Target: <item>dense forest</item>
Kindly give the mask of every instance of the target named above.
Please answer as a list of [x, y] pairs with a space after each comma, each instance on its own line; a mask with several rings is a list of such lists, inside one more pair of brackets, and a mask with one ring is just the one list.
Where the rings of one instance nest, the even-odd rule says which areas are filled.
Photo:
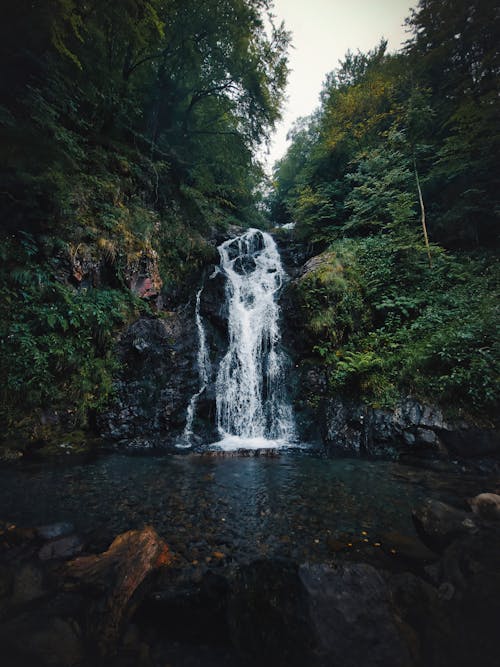
[[[118, 363], [114, 349], [118, 334], [141, 313], [159, 317], [179, 303], [202, 268], [215, 259], [215, 240], [231, 225], [275, 228], [293, 222], [292, 242], [321, 257], [295, 284], [297, 315], [304, 337], [301, 364], [321, 364], [328, 374], [328, 391], [354, 393], [374, 405], [390, 405], [403, 393], [435, 401], [475, 420], [491, 421], [497, 380], [495, 223], [498, 216], [500, 134], [498, 118], [499, 12], [492, 2], [421, 0], [408, 19], [409, 39], [401, 53], [387, 53], [384, 40], [369, 53], [347, 53], [342, 63], [326, 77], [318, 110], [293, 126], [289, 151], [275, 166], [271, 194], [258, 156], [280, 116], [287, 76], [288, 31], [274, 20], [271, 0], [128, 0], [116, 4], [102, 0], [20, 0], [4, 8], [0, 34], [1, 89], [0, 126], [1, 303], [0, 324], [1, 413], [4, 437], [42, 438], [52, 422], [70, 430], [90, 427], [111, 396]], [[150, 266], [156, 267], [156, 280], [136, 284]]]
[[262, 225], [258, 189], [264, 171], [255, 156], [258, 147], [266, 142], [279, 114], [287, 72], [286, 53], [289, 37], [283, 26], [274, 26], [269, 0], [168, 0], [129, 0], [117, 3], [105, 1], [43, 0], [13, 3], [3, 9], [0, 43], [2, 70], [0, 120], [1, 170], [0, 174], [1, 258], [1, 415], [8, 431], [42, 437], [44, 413], [56, 410], [70, 428], [87, 425], [109, 399], [117, 363], [113, 349], [116, 331], [153, 306], [130, 290], [132, 278], [148, 264], [159, 264], [157, 281], [140, 295], [147, 296], [162, 284], [165, 303], [217, 252], [208, 239], [232, 223]]
[[442, 405], [450, 412], [479, 420], [494, 416], [498, 377], [498, 303], [497, 222], [499, 211], [500, 173], [498, 159], [500, 148], [498, 92], [500, 23], [497, 6], [485, 0], [479, 2], [422, 0], [407, 20], [409, 39], [401, 53], [388, 54], [384, 40], [369, 53], [347, 53], [341, 64], [326, 77], [319, 107], [310, 117], [299, 119], [290, 133], [291, 147], [277, 164], [274, 172], [275, 189], [270, 198], [271, 217], [279, 223], [295, 223], [294, 236], [298, 243], [307, 244], [311, 254], [322, 253], [296, 287], [307, 343], [304, 355], [327, 366], [330, 391], [360, 396], [373, 405], [392, 406], [400, 395], [410, 394]]

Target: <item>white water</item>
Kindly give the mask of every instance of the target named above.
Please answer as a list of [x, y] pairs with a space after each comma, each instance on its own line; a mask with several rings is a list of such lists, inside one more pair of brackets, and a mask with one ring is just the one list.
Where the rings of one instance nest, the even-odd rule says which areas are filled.
[[284, 386], [285, 359], [280, 344], [278, 293], [286, 277], [275, 242], [269, 234], [255, 229], [251, 229], [241, 236], [227, 241], [219, 246], [220, 269], [226, 278], [226, 301], [228, 309], [228, 325], [229, 341], [227, 351], [220, 364], [216, 380], [216, 398], [217, 426], [221, 439], [215, 446], [225, 449], [277, 447], [289, 443], [294, 437], [294, 424], [292, 412], [286, 397]]
[[[251, 229], [239, 237], [226, 241], [219, 246], [220, 264], [214, 275], [220, 271], [226, 278], [225, 296], [228, 314], [228, 349], [220, 363], [215, 383], [217, 427], [221, 440], [210, 446], [222, 450], [275, 448], [290, 444], [295, 438], [294, 420], [286, 395], [284, 382], [285, 360], [280, 344], [278, 293], [286, 277], [275, 242], [269, 234], [255, 229]], [[200, 300], [203, 288], [197, 292], [195, 315], [198, 337], [198, 350], [197, 359], [199, 378], [199, 389], [191, 398], [187, 409], [185, 428], [177, 447], [190, 447], [193, 433], [193, 424], [198, 400], [211, 381], [211, 368], [204, 325], [200, 312]]]
[[181, 448], [191, 446], [191, 440], [193, 433], [193, 423], [198, 399], [205, 390], [210, 380], [211, 372], [211, 368], [206, 339], [206, 334], [200, 312], [200, 300], [203, 287], [197, 293], [196, 300], [195, 317], [198, 339], [198, 344], [197, 361], [199, 381], [199, 390], [191, 397], [186, 414], [186, 422], [184, 430], [180, 440], [176, 446]]

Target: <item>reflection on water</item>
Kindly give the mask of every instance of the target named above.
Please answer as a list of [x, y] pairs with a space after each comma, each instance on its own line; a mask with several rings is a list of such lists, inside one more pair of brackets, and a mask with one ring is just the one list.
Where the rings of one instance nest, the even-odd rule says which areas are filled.
[[440, 474], [406, 467], [393, 462], [352, 459], [326, 459], [299, 451], [292, 451], [273, 458], [219, 458], [193, 454], [152, 457], [103, 456], [90, 462], [66, 462], [0, 467], [0, 518], [23, 525], [36, 525], [62, 520], [72, 521], [83, 534], [98, 529], [109, 539], [121, 531], [152, 524], [176, 553], [192, 562], [210, 558], [213, 553], [223, 554], [226, 559], [246, 560], [264, 555], [291, 556], [297, 558], [320, 559], [327, 557], [330, 541], [364, 533], [370, 541], [376, 541], [386, 530], [414, 536], [410, 509], [428, 495], [449, 501], [481, 490], [481, 480], [469, 480], [469, 488], [464, 487], [464, 478], [457, 473]]

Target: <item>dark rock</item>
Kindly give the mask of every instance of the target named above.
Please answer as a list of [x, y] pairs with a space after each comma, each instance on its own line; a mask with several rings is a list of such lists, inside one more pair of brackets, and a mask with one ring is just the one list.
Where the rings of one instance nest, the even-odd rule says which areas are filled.
[[110, 409], [100, 417], [99, 426], [102, 437], [108, 440], [126, 442], [130, 448], [157, 446], [179, 434], [184, 426], [186, 411], [191, 395], [199, 388], [196, 364], [197, 340], [193, 312], [182, 311], [159, 318], [141, 318], [129, 327], [119, 342], [118, 351], [122, 364], [121, 374], [116, 383], [117, 397]]
[[441, 431], [440, 435], [445, 445], [453, 456], [468, 458], [491, 457], [500, 458], [500, 435], [498, 431], [493, 429], [479, 429], [462, 425], [462, 428], [453, 428]]
[[222, 272], [218, 268], [208, 278], [205, 282], [203, 291], [200, 298], [200, 312], [203, 318], [209, 321], [222, 335], [226, 336], [227, 332], [227, 308], [225, 296], [225, 290], [226, 280]]
[[418, 535], [429, 548], [437, 552], [441, 552], [453, 541], [459, 537], [467, 534], [476, 533], [478, 529], [472, 514], [455, 508], [440, 501], [429, 499], [421, 506], [412, 512], [412, 516]]
[[392, 575], [386, 579], [393, 604], [399, 619], [399, 626], [411, 652], [414, 664], [429, 667], [450, 667], [456, 664], [452, 659], [453, 633], [456, 629], [448, 615], [438, 591], [434, 586], [411, 573], [405, 572]]
[[45, 594], [46, 590], [42, 571], [31, 563], [24, 563], [21, 567], [15, 574], [13, 584], [11, 604], [18, 605], [35, 600], [41, 597]]
[[253, 657], [256, 664], [325, 667], [336, 664], [346, 666], [373, 665], [401, 667], [412, 664], [409, 652], [399, 632], [397, 622], [391, 607], [388, 590], [383, 579], [373, 567], [363, 564], [347, 564], [334, 569], [326, 565], [304, 565], [299, 567], [278, 561], [268, 562], [262, 561], [251, 565], [239, 574], [230, 600], [228, 613], [234, 642], [245, 653]]
[[469, 500], [470, 505], [474, 514], [488, 521], [500, 521], [500, 495], [492, 493], [482, 493]]
[[335, 570], [325, 565], [301, 566], [299, 572], [300, 578], [308, 597], [308, 610], [311, 624], [315, 631], [317, 661], [319, 665], [341, 664], [345, 666], [373, 665], [396, 666], [400, 667], [410, 664], [410, 655], [399, 633], [395, 617], [390, 605], [387, 587], [379, 573], [371, 565], [361, 564], [351, 564], [342, 566]]
[[75, 529], [73, 524], [69, 522], [58, 522], [55, 523], [37, 527], [35, 530], [36, 534], [42, 539], [47, 540], [62, 537], [74, 533]]
[[391, 531], [381, 534], [382, 548], [390, 553], [396, 552], [398, 556], [407, 562], [409, 566], [418, 565], [422, 565], [434, 562], [437, 558], [436, 554], [427, 547], [419, 540], [410, 536]]
[[397, 456], [402, 454], [417, 457], [448, 458], [452, 456], [471, 457], [500, 455], [500, 441], [496, 431], [469, 428], [462, 422], [449, 422], [445, 420], [442, 411], [435, 406], [424, 405], [411, 398], [404, 399], [392, 410], [375, 409], [355, 400], [338, 397], [323, 400], [318, 408], [325, 414], [320, 420], [323, 424], [323, 439], [327, 448], [332, 451], [339, 450], [376, 455]]
[[83, 650], [80, 628], [74, 620], [55, 617], [38, 612], [33, 612], [21, 615], [3, 625], [0, 629], [0, 641], [2, 648], [2, 666], [7, 667], [29, 667], [37, 665], [51, 667], [71, 667], [82, 664]]
[[370, 445], [370, 425], [372, 418], [368, 408], [362, 404], [348, 404], [339, 399], [333, 399], [328, 405], [326, 409], [326, 431], [324, 435], [326, 442], [333, 443], [336, 448], [357, 453], [369, 451]]
[[83, 543], [80, 537], [76, 535], [69, 535], [48, 542], [42, 546], [39, 552], [39, 558], [43, 561], [58, 559], [62, 560], [71, 558], [79, 554], [83, 549]]

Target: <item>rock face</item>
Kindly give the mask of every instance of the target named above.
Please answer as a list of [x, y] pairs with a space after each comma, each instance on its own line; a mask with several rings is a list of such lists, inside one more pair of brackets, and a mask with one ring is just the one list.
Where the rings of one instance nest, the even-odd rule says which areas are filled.
[[136, 257], [128, 261], [125, 271], [125, 280], [129, 289], [142, 298], [147, 298], [158, 297], [163, 283], [160, 274], [158, 264], [158, 253], [150, 247]]
[[117, 383], [117, 399], [109, 411], [102, 416], [99, 424], [101, 435], [105, 438], [143, 448], [159, 446], [163, 440], [170, 439], [183, 430], [187, 405], [197, 386], [196, 354], [197, 342], [192, 315], [187, 308], [181, 311], [170, 313], [161, 318], [141, 318], [131, 325], [123, 335], [118, 345], [119, 355], [123, 368]]
[[[405, 453], [437, 458], [460, 457], [500, 457], [500, 438], [497, 431], [473, 428], [462, 422], [450, 422], [445, 419], [440, 409], [434, 406], [424, 405], [409, 397], [401, 401], [394, 410], [385, 410], [372, 408], [360, 402], [338, 398], [326, 399], [322, 405], [324, 412], [323, 439], [328, 449], [369, 454], [396, 454]], [[463, 443], [460, 447], [455, 446], [457, 442]]]
[[[65, 268], [66, 275], [61, 275], [62, 279], [68, 278], [76, 287], [99, 287], [105, 285], [116, 287], [120, 286], [115, 265], [115, 248], [109, 243], [103, 242], [103, 245], [96, 248], [80, 243], [74, 248], [68, 248], [62, 263]], [[123, 278], [128, 288], [142, 298], [151, 298], [158, 297], [163, 284], [159, 270], [157, 252], [147, 244], [144, 249], [128, 257], [123, 272]]]

